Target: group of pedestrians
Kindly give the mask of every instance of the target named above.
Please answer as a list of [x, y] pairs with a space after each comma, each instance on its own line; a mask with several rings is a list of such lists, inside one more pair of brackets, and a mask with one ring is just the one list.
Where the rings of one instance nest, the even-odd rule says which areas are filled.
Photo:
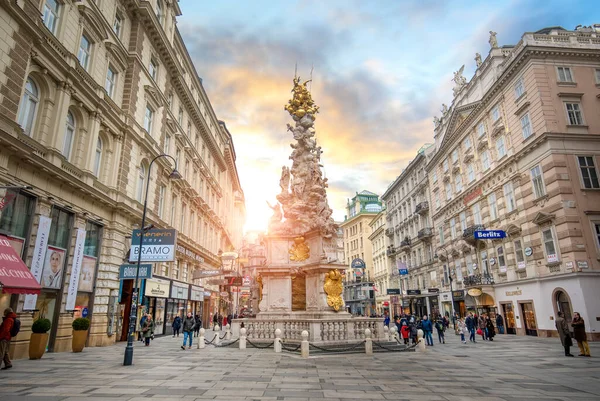
[[235, 315], [229, 314], [225, 316], [223, 316], [220, 314], [214, 314], [213, 317], [213, 328], [218, 325], [223, 328], [224, 327], [232, 322], [232, 320], [237, 318], [237, 314]]
[[[418, 332], [419, 329], [423, 330], [425, 341], [428, 346], [433, 346], [434, 344], [432, 332], [435, 327], [438, 335], [439, 344], [445, 344], [445, 332], [449, 325], [449, 320], [447, 316], [438, 316], [433, 322], [428, 315], [424, 315], [421, 319], [413, 315], [404, 314], [400, 316], [395, 316], [395, 324], [405, 345], [412, 341], [412, 344], [416, 344]], [[389, 318], [384, 319], [384, 325], [389, 325]]]
[[579, 356], [591, 357], [589, 343], [588, 345], [585, 329], [585, 322], [578, 312], [575, 312], [571, 324], [572, 332], [569, 328], [569, 323], [565, 320], [563, 312], [558, 312], [558, 316], [555, 323], [559, 336], [565, 352], [565, 356], [570, 357], [575, 356], [570, 353], [570, 347], [573, 345], [572, 340], [573, 337], [577, 342], [580, 352]]
[[[474, 314], [471, 311], [465, 319], [458, 319], [458, 330], [461, 337], [461, 342], [466, 345], [466, 337], [468, 336], [470, 342], [476, 343], [476, 334], [481, 336], [482, 340], [494, 341], [493, 340], [496, 334], [496, 328], [492, 319], [488, 314], [484, 313], [480, 315]], [[496, 316], [496, 324], [499, 332], [503, 333], [504, 329], [503, 320], [500, 314]]]

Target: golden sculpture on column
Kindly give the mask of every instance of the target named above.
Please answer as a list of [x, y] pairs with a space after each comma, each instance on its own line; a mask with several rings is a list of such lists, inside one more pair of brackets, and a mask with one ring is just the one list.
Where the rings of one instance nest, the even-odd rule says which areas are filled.
[[323, 287], [325, 292], [327, 295], [327, 302], [329, 306], [337, 312], [344, 304], [343, 300], [341, 295], [343, 291], [342, 280], [342, 276], [338, 270], [332, 270], [325, 275], [325, 282]]
[[310, 257], [310, 250], [309, 246], [305, 242], [304, 237], [298, 237], [294, 239], [294, 243], [289, 251], [291, 261], [300, 262], [305, 260]]

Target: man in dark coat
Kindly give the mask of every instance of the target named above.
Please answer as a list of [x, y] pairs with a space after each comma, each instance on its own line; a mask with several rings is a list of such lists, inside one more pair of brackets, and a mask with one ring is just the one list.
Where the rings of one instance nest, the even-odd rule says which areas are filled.
[[580, 356], [590, 357], [590, 349], [587, 341], [587, 337], [585, 329], [585, 323], [583, 319], [578, 312], [574, 312], [573, 319], [571, 325], [573, 328], [573, 336], [577, 342], [580, 350]]
[[476, 342], [475, 337], [475, 328], [477, 325], [476, 321], [472, 313], [470, 313], [467, 317], [465, 321], [465, 324], [470, 334], [470, 341], [474, 342], [475, 343]]
[[502, 314], [497, 314], [496, 317], [496, 325], [498, 329], [498, 333], [500, 334], [504, 334], [504, 321], [501, 315]]
[[575, 356], [570, 353], [570, 346], [572, 346], [572, 340], [570, 334], [569, 328], [564, 316], [563, 312], [558, 312], [558, 316], [555, 322], [555, 325], [559, 335], [560, 339], [565, 351], [565, 356], [570, 357]]
[[179, 332], [181, 328], [181, 319], [179, 315], [177, 315], [173, 320], [172, 324], [173, 336], [174, 338], [177, 334], [177, 338], [179, 336]]
[[182, 326], [183, 335], [184, 335], [183, 339], [183, 343], [181, 347], [185, 351], [186, 340], [188, 340], [188, 349], [190, 349], [192, 345], [193, 332], [195, 325], [195, 321], [192, 316], [191, 312], [188, 312], [186, 317], [183, 321]]

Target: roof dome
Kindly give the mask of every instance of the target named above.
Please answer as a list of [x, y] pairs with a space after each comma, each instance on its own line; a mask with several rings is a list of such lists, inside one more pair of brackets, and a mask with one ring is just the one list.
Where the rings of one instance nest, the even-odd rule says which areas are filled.
[[365, 206], [365, 210], [368, 212], [379, 212], [382, 210], [382, 206], [381, 206], [377, 204], [368, 204]]

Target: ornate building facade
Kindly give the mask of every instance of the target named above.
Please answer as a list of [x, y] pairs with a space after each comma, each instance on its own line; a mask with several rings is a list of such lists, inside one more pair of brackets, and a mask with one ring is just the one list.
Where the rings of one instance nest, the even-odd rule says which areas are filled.
[[387, 313], [391, 313], [390, 296], [387, 291], [390, 286], [391, 271], [389, 267], [388, 258], [386, 254], [388, 246], [388, 240], [385, 234], [386, 214], [385, 207], [369, 224], [369, 229], [372, 233], [367, 237], [371, 243], [373, 264], [372, 275], [374, 285], [374, 289], [376, 313], [380, 315]]
[[[553, 27], [523, 35], [516, 45], [499, 47], [493, 31], [490, 40], [491, 48], [485, 60], [476, 57], [477, 67], [474, 76], [469, 83], [461, 76], [462, 70], [455, 74], [455, 96], [451, 107], [443, 107], [441, 119], [435, 118], [435, 154], [427, 165], [435, 238], [436, 268], [444, 284], [440, 295], [441, 311], [450, 314], [455, 311], [463, 315], [468, 311], [499, 313], [504, 317], [508, 333], [525, 335], [556, 336], [554, 321], [557, 311], [563, 311], [568, 321], [576, 311], [586, 319], [586, 330], [591, 338], [597, 338], [600, 326], [596, 318], [600, 305], [596, 290], [600, 285], [600, 185], [598, 179], [598, 165], [600, 161], [600, 119], [598, 115], [598, 88], [600, 84], [600, 32], [593, 28], [580, 28], [574, 31]], [[508, 237], [493, 239], [476, 239], [473, 232], [480, 230], [503, 230]]]
[[[49, 349], [56, 352], [70, 349], [71, 323], [74, 317], [85, 316], [91, 318], [88, 346], [108, 345], [125, 339], [133, 280], [119, 281], [119, 265], [127, 262], [133, 228], [139, 228], [147, 191], [147, 223], [159, 228], [175, 228], [178, 232], [175, 262], [153, 264], [154, 279], [145, 281], [143, 310], [154, 315], [158, 334], [169, 329], [171, 317], [187, 310], [204, 316], [205, 323], [216, 309], [218, 289], [203, 282], [194, 272], [220, 268], [219, 252], [239, 248], [245, 216], [244, 196], [237, 173], [232, 135], [216, 116], [175, 24], [181, 12], [176, 1], [151, 0], [83, 1], [26, 0], [0, 3], [0, 19], [3, 33], [0, 72], [0, 185], [5, 189], [0, 228], [2, 234], [10, 238], [27, 266], [31, 266], [40, 221], [51, 220], [47, 250], [56, 253], [61, 261], [54, 281], [42, 282], [42, 292], [28, 309], [23, 295], [0, 294], [0, 307], [11, 305], [22, 315], [23, 327], [15, 342], [15, 356], [26, 355], [32, 319], [43, 316], [52, 321]], [[65, 300], [70, 281], [77, 229], [85, 230], [84, 267], [88, 269], [84, 282], [80, 277], [75, 309], [66, 309]], [[183, 179], [168, 179], [175, 165], [171, 158], [158, 158], [150, 170], [151, 161], [161, 153], [172, 156]], [[151, 294], [150, 288], [164, 288]]]

